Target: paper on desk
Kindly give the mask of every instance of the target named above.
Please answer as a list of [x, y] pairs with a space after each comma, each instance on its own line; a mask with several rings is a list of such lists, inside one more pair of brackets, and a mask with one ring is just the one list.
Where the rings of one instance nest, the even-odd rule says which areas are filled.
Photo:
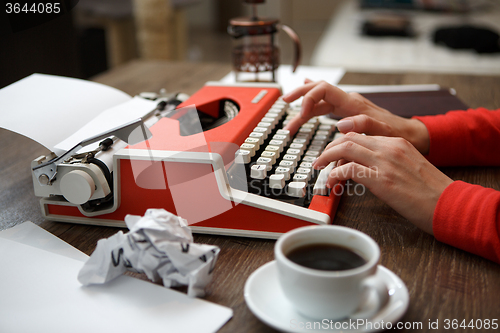
[[0, 232], [0, 238], [6, 239], [47, 251], [80, 261], [84, 262], [89, 258], [86, 254], [71, 246], [59, 238], [39, 227], [30, 221], [26, 221], [11, 228], [1, 231]]
[[82, 262], [2, 238], [0, 238], [0, 283], [0, 307], [0, 332], [12, 332], [27, 333], [31, 332], [48, 333], [128, 332], [132, 333], [143, 332], [216, 332], [232, 315], [233, 310], [195, 298], [189, 298], [184, 294], [144, 281], [126, 276], [122, 276], [107, 284], [82, 287], [76, 278]]
[[[70, 148], [80, 142], [82, 138], [85, 139], [133, 120], [154, 109], [156, 103], [149, 101], [138, 101], [120, 90], [98, 83], [78, 79], [40, 74], [33, 74], [0, 90], [0, 126], [9, 130], [26, 136], [34, 140], [58, 154]], [[74, 136], [72, 142], [66, 141], [58, 147], [60, 142], [70, 137], [76, 132], [81, 135]], [[104, 116], [97, 118], [100, 114], [110, 109]], [[87, 124], [84, 132], [78, 130]], [[121, 109], [116, 107], [122, 105]]]
[[78, 280], [84, 285], [106, 283], [121, 275], [128, 270], [132, 270], [146, 274], [154, 282], [162, 281], [166, 287], [188, 285], [188, 296], [203, 296], [205, 286], [210, 282], [217, 257], [220, 250], [217, 246], [194, 243], [187, 221], [168, 212], [163, 209], [148, 209], [144, 217], [127, 215], [125, 221], [130, 231], [126, 234], [120, 231], [109, 238], [99, 240], [97, 247], [78, 275]]
[[151, 332], [217, 332], [232, 316], [232, 309], [195, 298], [190, 298], [182, 293], [126, 276], [119, 277], [111, 283], [101, 286], [81, 287], [76, 278], [83, 261], [89, 257], [50, 233], [30, 222], [26, 222], [12, 228], [0, 232], [0, 268], [0, 296], [0, 332], [28, 333], [32, 332], [47, 333], [68, 332], [77, 333], [100, 332], [127, 332], [136, 333], [140, 331]]

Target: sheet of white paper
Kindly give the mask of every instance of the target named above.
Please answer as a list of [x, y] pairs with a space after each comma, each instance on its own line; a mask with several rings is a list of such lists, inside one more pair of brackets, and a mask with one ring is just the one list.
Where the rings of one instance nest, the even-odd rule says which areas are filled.
[[51, 150], [55, 145], [68, 137], [104, 110], [132, 99], [129, 95], [117, 89], [97, 83], [78, 79], [39, 74], [34, 74], [0, 90], [0, 126], [33, 139]]
[[102, 133], [140, 118], [156, 108], [157, 102], [146, 100], [137, 96], [132, 99], [121, 104], [105, 110], [95, 117], [73, 134], [55, 146], [55, 149], [59, 151], [67, 151], [83, 140]]
[[[280, 65], [277, 72], [277, 82], [282, 86], [283, 94], [285, 94], [304, 84], [305, 78], [310, 79], [313, 81], [318, 81], [322, 80], [335, 85], [339, 82], [345, 73], [344, 69], [333, 67], [323, 67], [299, 66], [293, 74], [291, 65]], [[227, 83], [235, 83], [235, 77], [234, 72], [231, 72], [221, 79], [222, 82]]]
[[9, 240], [0, 237], [0, 268], [0, 293], [2, 297], [0, 301], [0, 332], [39, 332], [43, 333], [88, 332], [215, 332], [233, 315], [231, 309], [194, 298], [189, 298], [184, 294], [144, 281], [126, 276], [122, 276], [107, 284], [87, 287], [82, 287], [76, 278], [82, 262]]
[[6, 239], [34, 247], [39, 249], [44, 250], [70, 258], [84, 262], [90, 257], [82, 252], [40, 227], [29, 221], [27, 221], [11, 228], [1, 231], [0, 232], [0, 238]]

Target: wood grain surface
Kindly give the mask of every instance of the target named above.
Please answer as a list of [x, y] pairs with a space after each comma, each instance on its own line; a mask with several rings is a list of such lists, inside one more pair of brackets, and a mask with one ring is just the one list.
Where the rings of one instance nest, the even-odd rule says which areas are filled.
[[[396, 273], [407, 285], [410, 295], [410, 306], [401, 321], [405, 323], [422, 322], [424, 331], [448, 331], [443, 329], [443, 320], [500, 319], [500, 310], [498, 298], [500, 294], [500, 265], [436, 241], [433, 237], [419, 230], [369, 192], [361, 196], [344, 194], [334, 220], [334, 224], [352, 227], [366, 233], [376, 240], [381, 247], [382, 255], [381, 264]], [[78, 225], [47, 221], [42, 218], [38, 201], [33, 193], [30, 166], [31, 160], [49, 151], [36, 143], [15, 133], [0, 128], [0, 230], [30, 220], [84, 252], [90, 255], [95, 247], [97, 240], [110, 236], [119, 230], [114, 228]], [[273, 260], [274, 241], [220, 236], [196, 235], [195, 241], [219, 246], [221, 251], [213, 281], [207, 286], [207, 300], [230, 307], [234, 310], [234, 316], [219, 332], [276, 332], [256, 318], [246, 306], [243, 296], [244, 283], [251, 273], [266, 262]], [[162, 88], [191, 94], [197, 90], [207, 81], [220, 79], [230, 71], [230, 64], [208, 63], [182, 63], [155, 61], [144, 62], [135, 61], [93, 78], [94, 80], [120, 89], [132, 95], [145, 91], [158, 91]], [[347, 73], [340, 83], [347, 84], [406, 84], [435, 83], [456, 89], [458, 97], [471, 107], [500, 108], [500, 77], [451, 75], [419, 73], [388, 74]], [[500, 190], [500, 168], [490, 167], [442, 168], [450, 177]], [[428, 323], [437, 319], [440, 323], [440, 330], [429, 330]], [[481, 330], [461, 330], [475, 332]]]

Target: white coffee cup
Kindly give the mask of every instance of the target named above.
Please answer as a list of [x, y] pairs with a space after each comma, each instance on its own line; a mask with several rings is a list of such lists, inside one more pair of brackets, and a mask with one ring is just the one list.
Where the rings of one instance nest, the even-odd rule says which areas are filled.
[[[380, 309], [388, 300], [388, 289], [385, 282], [375, 275], [380, 257], [380, 249], [376, 242], [367, 235], [359, 231], [346, 227], [330, 226], [309, 226], [295, 229], [281, 236], [275, 244], [275, 257], [278, 269], [280, 285], [286, 297], [297, 311], [307, 317], [314, 319], [324, 319], [337, 320], [347, 318], [357, 318], [364, 317], [359, 310], [370, 293], [376, 296], [376, 310]], [[329, 271], [310, 268], [298, 264], [290, 260], [287, 256], [292, 251], [298, 248], [315, 244], [331, 244], [349, 249], [362, 257], [366, 261], [361, 266], [345, 270]]]

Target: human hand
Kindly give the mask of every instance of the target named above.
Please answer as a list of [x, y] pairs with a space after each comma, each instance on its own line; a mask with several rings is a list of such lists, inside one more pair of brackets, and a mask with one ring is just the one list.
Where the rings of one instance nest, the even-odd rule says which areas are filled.
[[283, 101], [289, 103], [303, 96], [302, 108], [300, 114], [284, 127], [294, 133], [312, 117], [331, 113], [342, 118], [336, 126], [342, 133], [353, 132], [393, 137], [402, 137], [410, 142], [424, 155], [428, 153], [429, 147], [429, 134], [424, 124], [418, 120], [399, 117], [373, 103], [357, 93], [348, 93], [324, 81], [314, 82], [307, 79], [304, 85], [283, 96]]
[[367, 136], [351, 132], [341, 138], [330, 143], [312, 166], [317, 169], [322, 169], [332, 161], [339, 160], [343, 162], [331, 171], [329, 175], [327, 186], [332, 187], [339, 181], [351, 179], [365, 186], [375, 195], [385, 202], [415, 225], [426, 232], [433, 234], [432, 227], [432, 221], [435, 208], [439, 198], [446, 187], [451, 184], [452, 180], [427, 161], [408, 141], [402, 138], [393, 138], [373, 136]]

